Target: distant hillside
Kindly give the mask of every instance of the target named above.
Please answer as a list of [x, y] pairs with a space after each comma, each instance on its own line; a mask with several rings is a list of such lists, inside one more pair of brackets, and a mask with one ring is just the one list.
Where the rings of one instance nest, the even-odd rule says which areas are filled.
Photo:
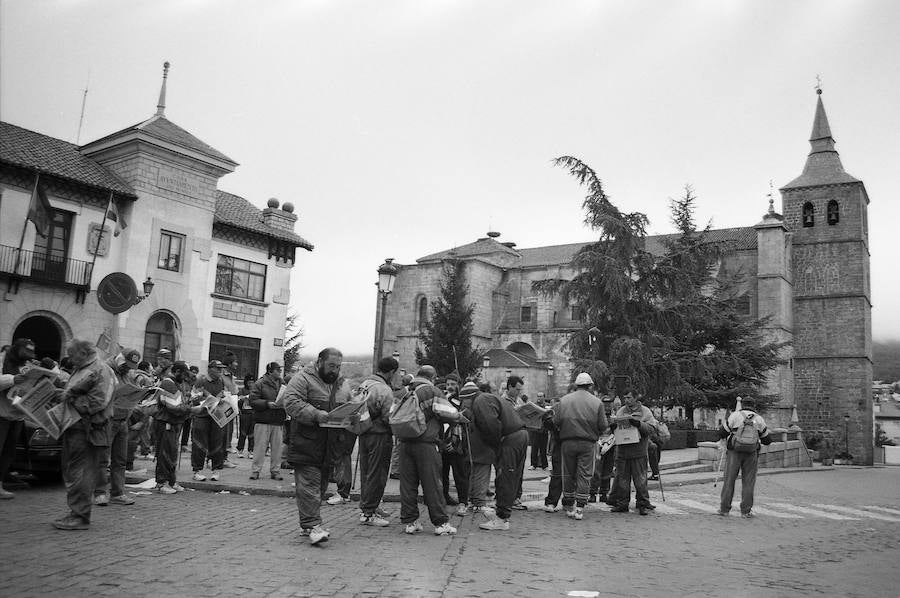
[[900, 380], [900, 340], [893, 340], [889, 341], [873, 341], [873, 359], [874, 365], [873, 370], [873, 379], [888, 382], [892, 382]]

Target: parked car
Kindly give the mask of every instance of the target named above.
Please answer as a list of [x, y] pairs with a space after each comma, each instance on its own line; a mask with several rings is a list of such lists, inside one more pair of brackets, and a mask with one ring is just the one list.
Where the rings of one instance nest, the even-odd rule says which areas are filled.
[[30, 422], [26, 421], [22, 433], [17, 441], [15, 458], [11, 470], [23, 474], [29, 473], [39, 478], [46, 479], [58, 479], [61, 475], [62, 470], [61, 465], [62, 445], [61, 440], [54, 439], [51, 435], [41, 428], [35, 426]]

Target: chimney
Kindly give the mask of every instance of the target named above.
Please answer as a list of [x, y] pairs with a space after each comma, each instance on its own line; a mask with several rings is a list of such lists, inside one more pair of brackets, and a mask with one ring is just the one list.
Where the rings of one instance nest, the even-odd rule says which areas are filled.
[[295, 223], [299, 217], [294, 213], [294, 208], [293, 204], [289, 202], [285, 202], [279, 210], [279, 200], [273, 197], [268, 200], [266, 209], [262, 210], [262, 220], [265, 225], [270, 227], [293, 232]]

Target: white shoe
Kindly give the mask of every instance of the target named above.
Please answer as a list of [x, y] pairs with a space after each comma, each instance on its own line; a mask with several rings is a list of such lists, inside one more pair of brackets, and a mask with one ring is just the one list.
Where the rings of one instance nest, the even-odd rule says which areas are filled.
[[203, 472], [198, 471], [193, 474], [192, 479], [195, 481], [205, 481], [207, 480], [206, 476], [201, 473]]
[[457, 529], [448, 523], [445, 523], [440, 526], [435, 528], [434, 533], [436, 536], [449, 535], [453, 535], [457, 533]]
[[575, 518], [576, 509], [573, 507], [566, 509], [566, 516], [569, 518]]
[[361, 514], [360, 517], [360, 523], [364, 525], [380, 527], [385, 527], [390, 525], [390, 522], [386, 519], [375, 514], [368, 516]]
[[509, 521], [497, 517], [494, 518], [479, 525], [479, 529], [490, 531], [504, 531], [509, 530]]
[[175, 489], [167, 484], [157, 484], [156, 489], [159, 493], [168, 495], [177, 493]]
[[561, 507], [548, 504], [544, 504], [543, 507], [543, 511], [549, 513], [554, 513], [559, 511]]
[[582, 520], [584, 515], [582, 507], [576, 507], [574, 511], [573, 518], [576, 520]]
[[465, 503], [460, 503], [457, 508], [456, 513], [456, 515], [462, 517], [466, 515], [468, 511], [468, 505]]
[[330, 532], [324, 529], [320, 526], [315, 526], [309, 530], [310, 543], [314, 545], [319, 543], [328, 541], [330, 536]]
[[326, 503], [330, 505], [338, 505], [348, 503], [350, 502], [350, 499], [341, 497], [338, 493], [326, 499]]
[[422, 525], [417, 521], [406, 525], [403, 533], [410, 534], [414, 534], [422, 531], [423, 529]]
[[220, 477], [220, 474], [218, 470], [212, 472], [209, 479], [212, 481], [219, 481]]

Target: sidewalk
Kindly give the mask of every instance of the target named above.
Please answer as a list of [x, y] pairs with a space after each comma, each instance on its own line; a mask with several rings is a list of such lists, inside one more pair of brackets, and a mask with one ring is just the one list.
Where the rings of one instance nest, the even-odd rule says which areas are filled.
[[[280, 481], [270, 479], [268, 456], [258, 480], [249, 480], [252, 459], [239, 458], [237, 454], [229, 454], [229, 461], [237, 467], [222, 469], [220, 482], [197, 482], [192, 480], [189, 449], [180, 456], [180, 468], [175, 472], [181, 486], [199, 491], [241, 493], [290, 497], [294, 496], [293, 475], [291, 470], [278, 470], [284, 479]], [[713, 483], [717, 475], [710, 466], [706, 471], [698, 471], [697, 448], [662, 451], [660, 460], [661, 478], [660, 482], [649, 481], [650, 490], [656, 489], [660, 483], [666, 488], [696, 484]], [[523, 501], [541, 500], [546, 495], [550, 474], [550, 470], [530, 470], [526, 467], [523, 477]], [[147, 469], [141, 473], [126, 474], [126, 484], [137, 484], [154, 478], [155, 461], [137, 459], [135, 463], [136, 470]], [[825, 467], [817, 464], [811, 468], [760, 468], [758, 476], [813, 471], [833, 471], [835, 467]], [[399, 480], [389, 479], [385, 491], [384, 502], [399, 502]], [[359, 480], [357, 474], [351, 497], [356, 501], [359, 497]], [[335, 485], [331, 484], [328, 492], [336, 491]], [[211, 471], [207, 469], [203, 473], [208, 477]], [[352, 463], [356, 463], [355, 452]]]

